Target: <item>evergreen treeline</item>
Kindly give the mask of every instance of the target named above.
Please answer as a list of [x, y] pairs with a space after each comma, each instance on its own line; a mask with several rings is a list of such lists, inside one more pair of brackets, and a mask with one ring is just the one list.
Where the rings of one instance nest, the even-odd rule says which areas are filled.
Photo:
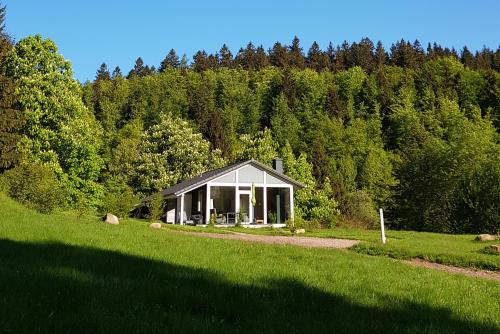
[[[367, 39], [322, 51], [315, 42], [305, 55], [297, 37], [288, 46], [277, 43], [267, 51], [250, 43], [234, 57], [225, 44], [215, 56], [198, 51], [192, 64], [171, 50], [156, 70], [139, 59], [126, 77], [117, 66], [111, 74], [105, 63], [98, 69], [95, 81], [80, 85], [74, 80], [69, 63], [59, 55], [53, 42], [34, 36], [21, 40], [13, 48], [6, 36], [6, 51], [1, 51], [0, 140], [2, 179], [9, 194], [28, 204], [34, 201], [29, 194], [58, 188], [57, 205], [100, 208], [125, 213], [139, 198], [201, 172], [230, 162], [252, 157], [269, 164], [276, 155], [283, 156], [287, 174], [309, 185], [305, 191], [296, 193], [297, 215], [327, 225], [338, 219], [369, 226], [377, 223], [377, 207], [385, 207], [392, 228], [448, 232], [498, 232], [500, 224], [500, 93], [499, 52], [485, 49], [473, 55], [465, 47], [459, 56], [455, 50], [431, 44], [425, 52], [419, 43], [397, 42], [387, 51]], [[35, 190], [26, 184], [41, 184], [40, 179], [52, 181]], [[21, 179], [27, 182], [8, 182]]]
[[[306, 53], [300, 43], [298, 37], [294, 37], [290, 45], [285, 45], [277, 42], [267, 51], [261, 46], [257, 47], [250, 41], [245, 48], [240, 48], [237, 54], [233, 55], [225, 43], [216, 54], [208, 54], [204, 49], [195, 53], [192, 64], [188, 64], [186, 54], [180, 59], [175, 50], [171, 49], [159, 65], [158, 70], [153, 66], [145, 65], [141, 57], [137, 59], [133, 68], [128, 72], [127, 79], [136, 76], [144, 76], [164, 71], [169, 68], [191, 68], [198, 72], [223, 68], [240, 68], [248, 70], [260, 70], [270, 65], [279, 68], [295, 68], [302, 69], [309, 68], [319, 72], [324, 71], [338, 72], [357, 66], [361, 67], [368, 75], [384, 65], [389, 65], [411, 69], [417, 69], [430, 60], [445, 57], [452, 57], [467, 67], [476, 70], [500, 70], [500, 47], [496, 51], [486, 47], [473, 54], [466, 45], [459, 52], [453, 48], [443, 47], [436, 43], [429, 43], [425, 49], [418, 40], [411, 42], [403, 39], [392, 44], [389, 50], [385, 50], [380, 40], [376, 44], [368, 38], [364, 38], [357, 42], [349, 44], [346, 40], [339, 46], [335, 46], [330, 42], [326, 50], [322, 50], [317, 42], [313, 42]], [[114, 77], [118, 73], [110, 74], [105, 63], [103, 63], [97, 73], [96, 79]], [[121, 73], [119, 68], [115, 68], [115, 72]]]

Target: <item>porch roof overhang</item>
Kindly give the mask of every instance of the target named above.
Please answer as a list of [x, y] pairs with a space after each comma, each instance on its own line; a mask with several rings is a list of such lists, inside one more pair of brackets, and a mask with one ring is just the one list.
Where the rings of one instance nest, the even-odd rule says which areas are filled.
[[[182, 194], [203, 186], [209, 182], [215, 179], [245, 166], [251, 164], [288, 183], [299, 189], [304, 188], [305, 185], [291, 178], [256, 160], [252, 159], [232, 164], [227, 166], [203, 173], [190, 179], [181, 182], [160, 192], [165, 198], [170, 198], [179, 196]], [[143, 201], [148, 201], [151, 197], [146, 197]]]

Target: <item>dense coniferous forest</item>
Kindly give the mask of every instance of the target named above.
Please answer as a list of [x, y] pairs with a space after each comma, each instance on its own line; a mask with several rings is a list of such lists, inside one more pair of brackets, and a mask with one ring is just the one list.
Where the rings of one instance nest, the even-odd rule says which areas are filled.
[[[226, 44], [215, 55], [199, 50], [191, 62], [171, 49], [160, 64], [146, 65], [140, 57], [129, 72], [101, 64], [94, 81], [80, 84], [73, 77], [70, 64], [58, 52], [53, 42], [40, 36], [27, 37], [14, 44], [2, 29], [0, 48], [1, 71], [0, 76], [0, 168], [5, 191], [23, 203], [39, 208], [69, 207], [117, 212], [124, 215], [141, 198], [203, 171], [242, 159], [255, 158], [269, 165], [275, 156], [283, 157], [286, 173], [309, 186], [296, 194], [297, 216], [302, 223], [329, 226], [338, 223], [375, 227], [379, 206], [386, 210], [391, 228], [455, 233], [474, 232], [499, 232], [500, 225], [500, 50], [483, 49], [473, 53], [465, 46], [459, 51], [433, 43], [424, 48], [418, 41], [399, 40], [387, 48], [364, 37], [361, 41], [322, 48], [315, 42], [305, 49], [296, 36], [288, 46], [277, 42], [268, 50], [250, 43], [233, 55]], [[38, 193], [50, 193], [41, 204], [32, 196]]]

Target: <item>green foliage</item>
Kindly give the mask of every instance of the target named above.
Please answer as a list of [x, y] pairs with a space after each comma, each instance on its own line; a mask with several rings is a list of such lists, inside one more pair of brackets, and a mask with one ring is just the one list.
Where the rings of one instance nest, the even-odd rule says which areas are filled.
[[[23, 115], [17, 110], [15, 105], [16, 101], [15, 90], [16, 88], [13, 79], [5, 75], [3, 69], [0, 69], [0, 172], [15, 166], [21, 161], [21, 155], [17, 147], [21, 137], [19, 131], [23, 123]], [[11, 40], [5, 33], [0, 32], [0, 67], [2, 67], [6, 57], [12, 48]], [[0, 14], [0, 27], [3, 27], [4, 14]], [[4, 13], [6, 7], [0, 7], [0, 12]]]
[[267, 217], [267, 222], [272, 225], [277, 223], [277, 214], [275, 212], [269, 211], [268, 210]]
[[[399, 184], [395, 201], [395, 211], [391, 214], [395, 219], [395, 226], [404, 226], [419, 230], [464, 233], [497, 232], [500, 227], [499, 216], [493, 212], [498, 212], [498, 186], [500, 178], [497, 168], [491, 167], [498, 164], [498, 158], [500, 150], [496, 133], [490, 122], [477, 115], [471, 120], [460, 111], [456, 102], [442, 98], [438, 109], [423, 115], [414, 115], [416, 126], [411, 128], [404, 127], [407, 140], [400, 145], [402, 159], [398, 172]], [[400, 122], [398, 117], [394, 122]]]
[[362, 190], [357, 190], [347, 194], [344, 201], [344, 213], [347, 218], [351, 220], [356, 222], [360, 222], [368, 227], [373, 228], [377, 226], [378, 220], [378, 214], [376, 208], [372, 198], [366, 191]]
[[[133, 200], [133, 194], [148, 195], [210, 169], [243, 159], [256, 159], [268, 165], [281, 154], [287, 175], [308, 185], [295, 193], [296, 216], [325, 225], [334, 225], [338, 217], [370, 227], [377, 222], [376, 208], [386, 208], [389, 224], [397, 228], [453, 232], [498, 232], [500, 224], [498, 183], [500, 79], [493, 52], [486, 49], [475, 55], [464, 49], [461, 60], [453, 52], [434, 45], [425, 53], [419, 43], [397, 42], [388, 55], [380, 43], [376, 46], [368, 39], [334, 49], [333, 44], [323, 53], [315, 43], [305, 57], [297, 37], [289, 47], [276, 42], [269, 54], [250, 43], [233, 57], [225, 45], [218, 56], [199, 51], [192, 69], [172, 49], [165, 58], [158, 73], [138, 59], [127, 79], [116, 69], [112, 76], [104, 63], [98, 71], [97, 81], [80, 86], [73, 78], [70, 64], [58, 53], [54, 42], [35, 36], [20, 40], [12, 50], [7, 38], [0, 38], [0, 89], [0, 169], [11, 168], [23, 160], [27, 163], [39, 162], [51, 168], [69, 195], [71, 206], [107, 207], [123, 213]], [[103, 186], [107, 189], [103, 204]]]
[[136, 195], [130, 187], [126, 186], [123, 186], [117, 189], [108, 189], [104, 197], [102, 206], [101, 211], [106, 212], [112, 213], [121, 218], [127, 217], [132, 209], [140, 202], [140, 198]]
[[76, 203], [79, 197], [87, 197], [93, 205], [98, 205], [102, 192], [102, 186], [96, 183], [103, 163], [99, 153], [101, 142], [101, 131], [93, 116], [84, 106], [81, 99], [81, 90], [77, 81], [73, 79], [70, 63], [57, 52], [57, 48], [51, 40], [44, 40], [38, 35], [20, 40], [5, 59], [4, 68], [5, 74], [14, 80], [17, 87], [16, 92], [18, 98], [17, 105], [25, 120], [21, 130], [22, 135], [18, 147], [27, 162], [42, 162], [51, 168], [57, 174], [70, 195], [70, 202]]
[[[323, 185], [330, 184], [332, 188], [333, 196], [338, 201], [340, 212], [345, 215], [350, 215], [349, 210], [353, 208], [350, 199], [355, 191], [362, 190], [370, 195], [371, 199], [364, 205], [372, 205], [371, 211], [375, 210], [375, 205], [384, 205], [392, 196], [393, 187], [397, 184], [393, 170], [393, 157], [391, 153], [385, 150], [381, 136], [381, 121], [377, 115], [371, 115], [368, 119], [358, 118], [351, 119], [349, 123], [344, 125], [342, 120], [323, 117], [316, 122], [316, 130], [314, 135], [321, 144], [323, 155], [320, 161], [315, 162], [323, 165], [315, 169], [317, 174], [321, 175]], [[364, 213], [357, 218], [369, 218]], [[313, 150], [312, 155], [317, 156]], [[370, 224], [371, 219], [366, 223]]]
[[271, 128], [274, 135], [274, 139], [278, 144], [280, 146], [284, 146], [286, 142], [290, 143], [294, 147], [299, 147], [301, 128], [299, 120], [297, 119], [289, 109], [285, 96], [281, 94], [274, 99], [273, 108], [273, 115], [271, 119]]
[[211, 212], [210, 217], [208, 225], [210, 227], [214, 227], [216, 223], [216, 220], [215, 213], [212, 213]]
[[115, 189], [117, 183], [118, 185], [133, 186], [134, 178], [137, 172], [136, 169], [136, 165], [140, 158], [140, 147], [143, 130], [142, 124], [138, 121], [134, 121], [127, 124], [117, 132], [114, 144], [110, 148], [110, 155], [107, 164], [107, 170], [103, 172], [103, 178], [107, 182], [104, 184], [108, 187], [111, 183], [111, 187]]
[[65, 205], [66, 195], [63, 186], [53, 171], [49, 166], [39, 163], [33, 163], [29, 164], [22, 164], [14, 168], [7, 171], [0, 177], [7, 193], [10, 197], [30, 208], [46, 214], [53, 212], [57, 208], [61, 207]]
[[317, 188], [312, 173], [312, 166], [307, 160], [306, 154], [302, 154], [296, 159], [288, 142], [280, 153], [283, 158], [284, 171], [287, 175], [304, 184], [305, 188], [294, 191], [295, 201], [295, 216], [309, 220], [316, 220], [328, 226], [333, 226], [339, 213], [338, 206], [333, 194], [328, 178], [322, 188]]
[[140, 154], [134, 177], [136, 181], [137, 188], [144, 193], [150, 193], [154, 191], [158, 191], [206, 171], [223, 166], [225, 162], [221, 155], [219, 150], [212, 150], [209, 143], [199, 134], [195, 132], [188, 122], [165, 113], [158, 124], [153, 126], [144, 133], [139, 149]]
[[149, 212], [149, 219], [154, 222], [160, 220], [160, 219], [163, 214], [164, 209], [165, 205], [165, 201], [163, 197], [160, 193], [156, 193], [151, 196], [150, 197], [146, 204]]
[[243, 160], [254, 159], [259, 161], [267, 165], [271, 166], [273, 160], [277, 155], [277, 146], [275, 142], [269, 129], [265, 128], [262, 132], [259, 132], [253, 135], [249, 135], [245, 134], [240, 136], [239, 140], [240, 142], [240, 148], [236, 155], [238, 160]]

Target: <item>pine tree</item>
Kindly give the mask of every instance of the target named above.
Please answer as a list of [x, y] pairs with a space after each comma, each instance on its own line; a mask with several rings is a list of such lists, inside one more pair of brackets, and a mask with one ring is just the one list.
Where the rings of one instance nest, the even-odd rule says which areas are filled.
[[264, 68], [269, 65], [269, 60], [264, 48], [263, 47], [261, 44], [256, 50], [255, 55], [255, 62], [254, 60], [255, 65], [254, 65], [256, 70], [259, 70]]
[[249, 42], [246, 47], [247, 48], [240, 48], [240, 49], [235, 59], [235, 63], [245, 69], [255, 69], [256, 65], [255, 63], [255, 59], [256, 55], [255, 48], [252, 42]]
[[179, 64], [179, 68], [184, 70], [188, 68], [189, 66], [188, 59], [186, 54], [182, 54], [184, 55], [182, 56]]
[[492, 65], [494, 70], [498, 72], [500, 72], [500, 46], [495, 52], [494, 56], [493, 57], [493, 63]]
[[165, 57], [163, 61], [161, 63], [159, 68], [159, 72], [163, 72], [168, 68], [178, 68], [180, 64], [179, 58], [178, 57], [174, 49], [171, 49]]
[[231, 68], [233, 65], [233, 56], [226, 44], [225, 45], [224, 43], [219, 52], [219, 61], [220, 61], [219, 65], [222, 67]]
[[219, 58], [218, 54], [210, 54], [207, 58], [207, 63], [208, 69], [217, 69], [219, 66]]
[[300, 69], [304, 69], [305, 67], [305, 59], [304, 57], [302, 48], [300, 46], [300, 42], [297, 36], [295, 36], [292, 41], [292, 43], [290, 47], [289, 48], [288, 58], [288, 62], [291, 67], [295, 67]]
[[282, 68], [284, 68], [288, 66], [288, 58], [287, 51], [286, 47], [281, 44], [280, 42], [276, 42], [273, 47], [273, 48], [269, 50], [269, 56], [270, 64], [277, 67]]
[[[17, 165], [21, 159], [21, 155], [17, 150], [17, 145], [20, 139], [20, 132], [23, 121], [23, 117], [20, 111], [15, 109], [16, 100], [15, 93], [15, 85], [13, 80], [2, 72], [0, 74], [0, 173], [7, 169], [11, 168]], [[6, 56], [12, 48], [11, 38], [4, 32], [6, 10], [5, 6], [0, 7], [0, 63], [3, 63]]]
[[470, 68], [474, 68], [475, 66], [475, 62], [473, 54], [471, 53], [467, 47], [465, 45], [461, 53], [461, 57], [460, 59], [462, 63], [466, 66]]
[[143, 61], [141, 57], [139, 57], [135, 62], [134, 68], [130, 71], [127, 77], [127, 78], [140, 77], [150, 74], [151, 70], [148, 66], [145, 66]]
[[111, 78], [111, 76], [107, 67], [106, 63], [102, 63], [100, 67], [97, 71], [96, 74], [95, 81], [106, 80], [110, 80]]
[[193, 65], [195, 71], [199, 72], [203, 72], [209, 68], [208, 62], [208, 58], [207, 53], [203, 50], [201, 50], [196, 52], [196, 53], [193, 57], [194, 62]]
[[318, 45], [316, 41], [314, 41], [310, 48], [308, 52], [307, 59], [307, 66], [319, 72], [320, 71], [324, 70], [329, 68], [329, 60], [327, 55], [323, 52], [321, 50]]
[[429, 42], [427, 46], [426, 53], [427, 59], [429, 60], [434, 59], [434, 51], [432, 46], [430, 42]]
[[6, 6], [1, 6], [0, 4], [0, 34], [5, 35], [6, 35], [4, 32], [5, 26], [6, 10]]
[[385, 65], [387, 60], [387, 55], [381, 41], [378, 41], [377, 44], [374, 57], [375, 59], [375, 63], [377, 67], [379, 69]]
[[374, 48], [373, 42], [369, 38], [364, 38], [358, 43], [353, 43], [350, 51], [352, 58], [350, 66], [360, 66], [369, 73], [373, 70], [374, 66], [373, 50]]
[[331, 69], [335, 61], [336, 56], [335, 53], [335, 49], [332, 42], [329, 42], [329, 44], [327, 48], [326, 53], [325, 53], [328, 59], [328, 61]]
[[344, 41], [341, 46], [342, 47], [337, 47], [335, 51], [335, 59], [333, 63], [332, 64], [332, 69], [336, 72], [338, 72], [347, 69], [351, 65], [350, 56], [350, 47], [348, 42]]
[[482, 51], [476, 52], [475, 58], [476, 60], [476, 65], [477, 69], [480, 69], [487, 70], [492, 68], [494, 57], [492, 50], [486, 47], [483, 47]]
[[408, 42], [403, 39], [402, 39], [391, 46], [391, 64], [399, 67], [415, 69], [415, 68], [419, 67], [419, 58], [417, 53], [412, 45]]
[[111, 78], [114, 79], [118, 79], [116, 78], [122, 77], [122, 73], [120, 67], [118, 66], [117, 65], [113, 71]]
[[425, 60], [425, 53], [423, 48], [419, 40], [417, 39], [416, 39], [413, 44], [413, 48], [415, 56], [416, 66], [420, 67], [424, 62]]

